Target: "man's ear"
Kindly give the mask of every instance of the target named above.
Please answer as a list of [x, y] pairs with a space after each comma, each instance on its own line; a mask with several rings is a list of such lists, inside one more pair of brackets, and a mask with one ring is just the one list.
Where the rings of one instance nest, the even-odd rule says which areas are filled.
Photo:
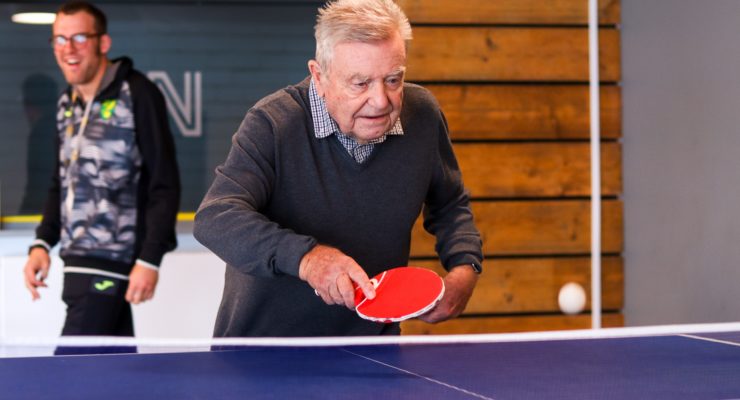
[[112, 43], [111, 37], [107, 34], [103, 34], [100, 38], [100, 48], [101, 54], [107, 54], [111, 47]]
[[320, 65], [317, 61], [312, 59], [308, 63], [308, 68], [315, 85], [316, 90], [319, 96], [323, 97], [324, 93], [324, 85], [326, 85], [325, 76], [322, 70]]

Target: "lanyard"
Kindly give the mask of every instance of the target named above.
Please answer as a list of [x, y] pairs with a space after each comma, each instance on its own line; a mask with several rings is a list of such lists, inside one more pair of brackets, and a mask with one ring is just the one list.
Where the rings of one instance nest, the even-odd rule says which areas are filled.
[[[86, 105], [85, 111], [78, 130], [77, 135], [73, 135], [73, 120], [67, 125], [66, 138], [71, 141], [71, 151], [69, 164], [67, 169], [68, 179], [67, 195], [65, 200], [65, 204], [68, 214], [71, 215], [74, 202], [74, 184], [75, 180], [71, 173], [72, 166], [77, 166], [81, 145], [83, 138], [84, 131], [88, 122], [94, 100], [94, 97]], [[77, 98], [77, 93], [73, 90], [70, 112], [70, 118], [73, 118], [73, 109]]]

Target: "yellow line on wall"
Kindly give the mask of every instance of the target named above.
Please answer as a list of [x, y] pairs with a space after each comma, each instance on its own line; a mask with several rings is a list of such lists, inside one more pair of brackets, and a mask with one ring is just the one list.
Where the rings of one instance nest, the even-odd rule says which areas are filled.
[[39, 223], [41, 220], [41, 215], [15, 215], [11, 216], [7, 216], [0, 218], [0, 222], [10, 224], [13, 223]]
[[[0, 218], [0, 222], [4, 224], [19, 224], [40, 223], [42, 215], [13, 215], [5, 216]], [[191, 222], [194, 220], [195, 212], [181, 212], [183, 213], [178, 213], [177, 220], [181, 222]]]
[[190, 222], [194, 221], [195, 213], [196, 212], [180, 212], [182, 213], [178, 213], [178, 215], [177, 220], [183, 222]]

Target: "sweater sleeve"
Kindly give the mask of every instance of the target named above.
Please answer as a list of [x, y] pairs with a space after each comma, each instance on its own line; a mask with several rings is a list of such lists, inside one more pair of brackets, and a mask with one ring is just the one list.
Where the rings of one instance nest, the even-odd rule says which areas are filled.
[[475, 226], [468, 193], [463, 184], [462, 176], [449, 139], [446, 120], [440, 109], [439, 114], [438, 145], [438, 161], [426, 199], [423, 213], [425, 229], [436, 237], [436, 250], [440, 257], [443, 266], [448, 270], [456, 265], [475, 263], [479, 265], [483, 262], [482, 245], [480, 235]]
[[194, 229], [194, 237], [230, 265], [247, 274], [266, 277], [284, 274], [298, 276], [298, 269], [301, 257], [317, 244], [311, 236], [301, 235], [283, 227], [271, 220], [262, 212], [269, 201], [276, 180], [275, 157], [275, 125], [268, 115], [254, 107], [247, 114], [238, 130], [232, 138], [232, 145], [226, 160], [215, 171], [215, 179], [196, 213]]
[[134, 74], [129, 81], [133, 96], [137, 143], [142, 156], [142, 181], [147, 185], [138, 192], [144, 201], [140, 202], [144, 216], [138, 220], [144, 224], [140, 251], [137, 258], [153, 265], [159, 265], [165, 253], [175, 248], [177, 244], [175, 226], [179, 205], [181, 188], [175, 150], [174, 140], [169, 127], [165, 100], [159, 89], [142, 75]]

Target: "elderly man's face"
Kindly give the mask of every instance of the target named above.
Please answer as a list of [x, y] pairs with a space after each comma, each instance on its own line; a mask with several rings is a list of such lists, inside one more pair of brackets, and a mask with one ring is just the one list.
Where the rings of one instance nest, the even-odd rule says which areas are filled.
[[339, 126], [341, 131], [362, 143], [378, 138], [393, 127], [400, 114], [403, 96], [403, 85], [406, 57], [404, 42], [400, 35], [396, 34], [388, 40], [373, 43], [341, 42], [334, 47], [333, 57], [328, 73], [321, 70], [316, 62], [312, 60], [309, 65], [319, 95], [324, 97], [329, 113]]

